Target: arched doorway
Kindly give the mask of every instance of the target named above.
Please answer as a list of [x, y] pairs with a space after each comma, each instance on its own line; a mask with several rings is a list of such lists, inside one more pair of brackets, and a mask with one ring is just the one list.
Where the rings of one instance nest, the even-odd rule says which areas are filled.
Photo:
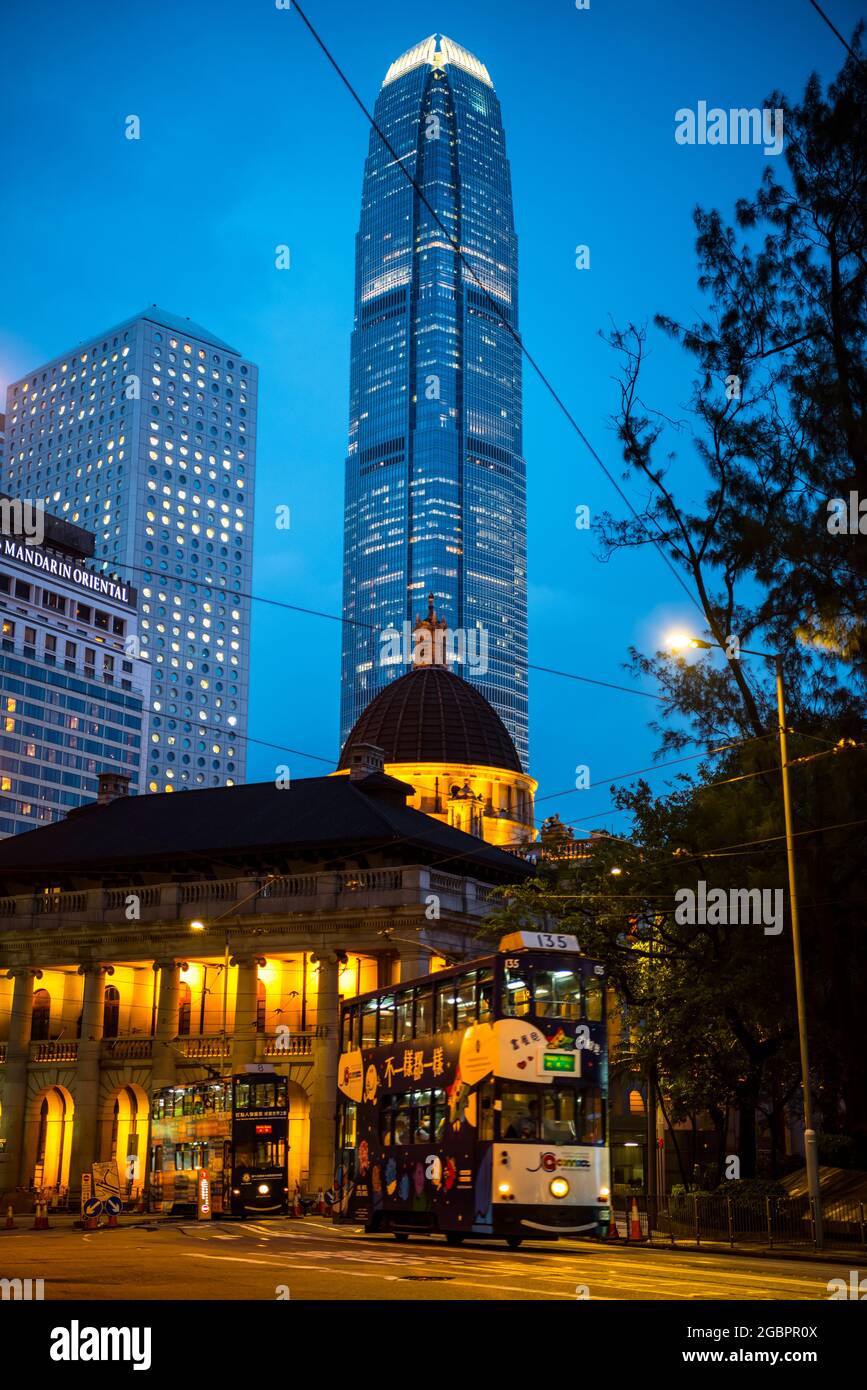
[[149, 1112], [148, 1096], [140, 1085], [130, 1082], [117, 1088], [106, 1100], [103, 1115], [100, 1150], [103, 1160], [115, 1159], [122, 1193], [126, 1199], [136, 1199], [144, 1185]]
[[51, 1190], [59, 1193], [68, 1189], [74, 1110], [74, 1104], [71, 1094], [64, 1086], [55, 1085], [41, 1089], [29, 1103], [25, 1128], [25, 1174], [30, 1186], [36, 1190]]

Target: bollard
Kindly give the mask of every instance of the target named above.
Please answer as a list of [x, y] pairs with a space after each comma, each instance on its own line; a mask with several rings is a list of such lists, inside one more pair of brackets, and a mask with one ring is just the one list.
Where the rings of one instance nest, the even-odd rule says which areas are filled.
[[320, 1216], [326, 1215], [324, 1193], [320, 1187], [317, 1194], [316, 1209], [316, 1214]]
[[14, 1209], [11, 1203], [7, 1207], [5, 1225], [6, 1230], [15, 1228], [14, 1213]]

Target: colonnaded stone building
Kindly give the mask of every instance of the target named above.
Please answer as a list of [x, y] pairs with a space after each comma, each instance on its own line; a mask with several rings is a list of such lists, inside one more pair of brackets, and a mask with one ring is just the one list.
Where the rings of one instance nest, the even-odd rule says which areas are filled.
[[148, 1182], [149, 1118], [153, 1093], [162, 1086], [233, 1072], [265, 1059], [290, 1080], [290, 1184], [314, 1191], [332, 1182], [339, 1000], [385, 984], [422, 974], [449, 959], [479, 954], [478, 925], [498, 904], [492, 891], [532, 872], [520, 859], [406, 805], [414, 790], [378, 769], [369, 756], [348, 775], [299, 780], [289, 789], [270, 783], [131, 797], [118, 773], [101, 777], [99, 801], [72, 811], [63, 821], [0, 842], [0, 1196], [21, 1188], [47, 1189], [74, 1199], [93, 1160], [116, 1158], [131, 1197], [139, 1196]]

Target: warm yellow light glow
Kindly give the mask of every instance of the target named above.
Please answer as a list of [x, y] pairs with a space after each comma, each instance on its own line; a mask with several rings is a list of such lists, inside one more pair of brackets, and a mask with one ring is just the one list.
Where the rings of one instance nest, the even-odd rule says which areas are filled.
[[552, 1195], [556, 1198], [563, 1198], [569, 1193], [569, 1185], [566, 1179], [559, 1177], [552, 1180], [549, 1185], [549, 1189]]
[[199, 919], [191, 921], [190, 926], [191, 930], [198, 931], [205, 931], [205, 924]]
[[277, 968], [269, 964], [258, 968], [258, 979], [267, 986], [273, 984], [277, 979], [278, 975]]
[[498, 1190], [501, 1195], [505, 1195], [509, 1193], [511, 1189], [509, 1183], [505, 1182], [501, 1182], [498, 1186]]
[[681, 631], [674, 631], [666, 636], [666, 646], [675, 651], [682, 651], [694, 645], [694, 639], [688, 634]]
[[622, 874], [622, 869], [615, 866], [610, 871], [611, 875], [618, 876]]

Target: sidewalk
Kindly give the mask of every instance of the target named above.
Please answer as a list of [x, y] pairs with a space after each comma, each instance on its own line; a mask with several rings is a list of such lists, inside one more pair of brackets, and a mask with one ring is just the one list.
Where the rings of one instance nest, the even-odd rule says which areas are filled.
[[680, 1253], [687, 1253], [758, 1257], [781, 1260], [794, 1260], [806, 1262], [842, 1264], [849, 1268], [857, 1268], [859, 1262], [867, 1270], [867, 1250], [859, 1246], [848, 1248], [837, 1246], [817, 1252], [813, 1247], [780, 1245], [772, 1247], [764, 1246], [757, 1243], [737, 1243], [732, 1247], [728, 1241], [715, 1241], [703, 1238], [699, 1245], [693, 1240], [686, 1241], [675, 1239], [673, 1245], [667, 1233], [657, 1232], [651, 1241], [645, 1240], [640, 1241], [620, 1239], [606, 1243], [619, 1248], [640, 1248], [661, 1252], [671, 1250]]

